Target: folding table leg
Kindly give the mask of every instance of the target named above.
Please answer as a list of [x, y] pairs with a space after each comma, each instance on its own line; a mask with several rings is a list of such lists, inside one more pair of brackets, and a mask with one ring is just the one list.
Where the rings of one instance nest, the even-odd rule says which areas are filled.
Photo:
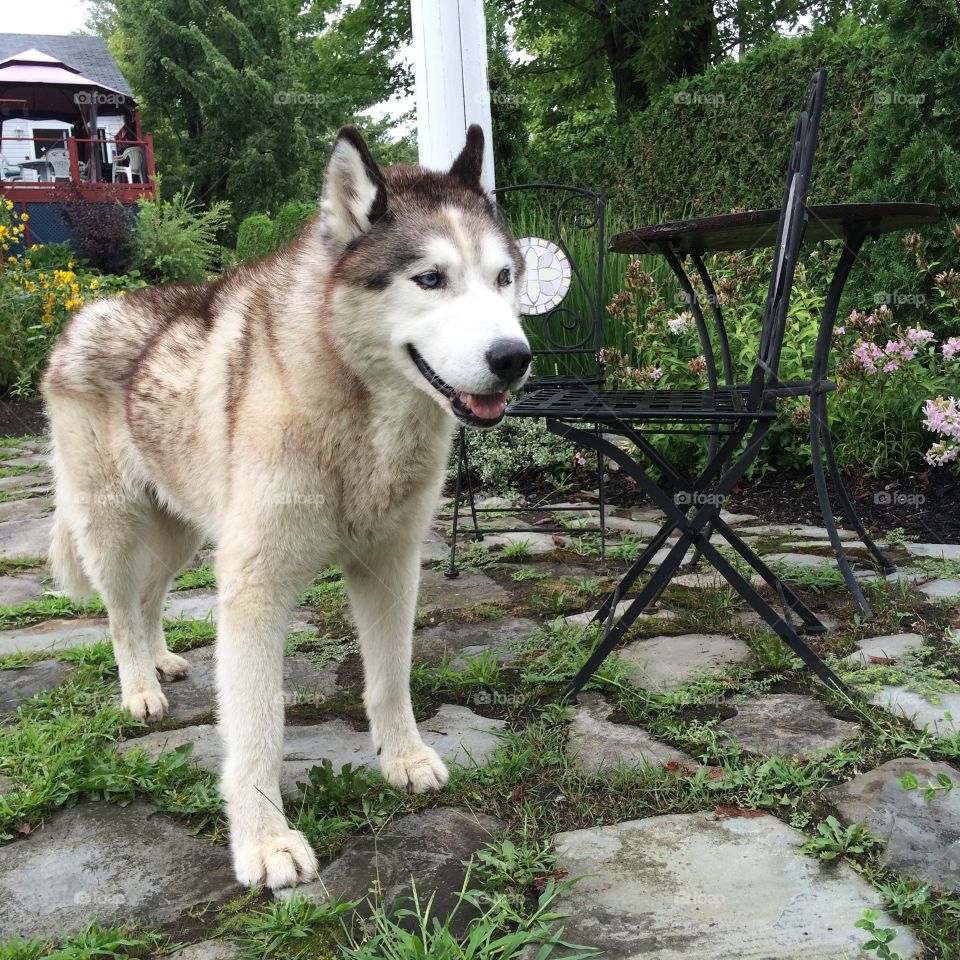
[[811, 428], [810, 432], [812, 463], [816, 489], [823, 519], [841, 573], [853, 598], [868, 619], [872, 619], [873, 613], [850, 566], [835, 523], [824, 471], [821, 444], [822, 436], [827, 424], [826, 393], [814, 393], [811, 398]]
[[871, 536], [865, 529], [858, 515], [843, 481], [835, 456], [829, 422], [825, 420], [822, 437], [829, 470], [844, 515], [847, 521], [853, 527], [868, 550], [880, 565], [885, 574], [890, 574], [896, 572], [896, 567], [879, 548]]

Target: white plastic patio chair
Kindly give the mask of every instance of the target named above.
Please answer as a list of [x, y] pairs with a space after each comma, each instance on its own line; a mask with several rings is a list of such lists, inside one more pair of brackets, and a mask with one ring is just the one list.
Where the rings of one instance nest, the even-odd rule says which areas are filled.
[[143, 168], [143, 150], [139, 147], [129, 147], [115, 157], [113, 164], [113, 182], [116, 183], [121, 176], [128, 183], [132, 184], [134, 175], [138, 178], [138, 182], [144, 183]]
[[19, 178], [21, 174], [21, 168], [17, 165], [13, 164], [0, 153], [0, 180], [14, 180]]
[[53, 175], [55, 180], [69, 180], [71, 177], [69, 156], [68, 151], [64, 148], [59, 147], [48, 150], [45, 156], [53, 168]]

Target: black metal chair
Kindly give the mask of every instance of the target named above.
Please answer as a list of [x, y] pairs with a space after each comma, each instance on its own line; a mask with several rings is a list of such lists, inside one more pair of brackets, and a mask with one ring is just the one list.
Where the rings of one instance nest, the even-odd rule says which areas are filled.
[[[749, 385], [717, 385], [715, 372], [708, 389], [607, 391], [580, 387], [534, 390], [509, 407], [510, 415], [546, 418], [548, 430], [607, 456], [632, 478], [667, 517], [661, 529], [599, 608], [593, 620], [606, 622], [600, 642], [561, 696], [572, 700], [649, 604], [666, 588], [691, 546], [706, 559], [823, 682], [844, 690], [838, 677], [803, 641], [792, 617], [799, 617], [803, 633], [824, 633], [824, 626], [796, 594], [786, 585], [719, 515], [725, 497], [754, 462], [777, 415], [777, 401], [782, 397], [795, 395], [796, 387], [779, 379], [778, 370], [794, 276], [808, 217], [806, 202], [825, 92], [826, 71], [818, 70], [810, 82], [794, 129], [757, 356]], [[649, 435], [677, 433], [703, 436], [708, 443], [706, 463], [699, 476], [690, 482], [651, 443]], [[782, 608], [782, 616], [710, 539], [715, 530], [739, 558], [775, 592]], [[613, 617], [618, 604], [676, 530], [678, 539], [617, 622]], [[607, 437], [612, 434], [628, 439], [661, 476], [658, 483], [640, 463]]]
[[[504, 187], [494, 191], [500, 214], [509, 222], [513, 212], [519, 218], [535, 210], [539, 229], [547, 218], [553, 224], [550, 237], [523, 237], [519, 242], [529, 269], [520, 307], [533, 354], [531, 377], [524, 390], [601, 387], [606, 380], [602, 358], [603, 274], [607, 240], [605, 229], [606, 191], [596, 192], [568, 185], [534, 183]], [[527, 531], [525, 526], [480, 526], [479, 516], [499, 512], [497, 507], [477, 507], [470, 468], [466, 431], [461, 427], [457, 444], [457, 469], [452, 510], [443, 516], [452, 520], [450, 558], [446, 576], [456, 578], [458, 541], [463, 536], [479, 542], [484, 536]], [[597, 452], [598, 524], [579, 528], [581, 533], [599, 532], [601, 559], [605, 550], [604, 460], [602, 452]], [[588, 241], [596, 273], [589, 277], [573, 247], [571, 231], [578, 231], [581, 247]], [[551, 514], [592, 509], [588, 506], [543, 505]], [[461, 530], [461, 504], [466, 500], [472, 528]], [[569, 532], [563, 525], [537, 525], [537, 533]]]

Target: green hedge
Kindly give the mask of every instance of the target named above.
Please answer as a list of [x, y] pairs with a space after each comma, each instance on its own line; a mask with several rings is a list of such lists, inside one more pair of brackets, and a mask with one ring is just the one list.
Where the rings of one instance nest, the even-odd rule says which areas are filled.
[[237, 237], [236, 256], [239, 261], [254, 260], [272, 253], [293, 239], [309, 218], [315, 214], [317, 209], [314, 204], [294, 200], [282, 207], [273, 220], [265, 214], [254, 214], [244, 219], [240, 225]]
[[[738, 60], [728, 60], [701, 76], [678, 82], [625, 123], [610, 116], [584, 118], [582, 131], [575, 120], [544, 135], [536, 146], [535, 168], [542, 178], [609, 187], [614, 219], [650, 222], [780, 204], [790, 130], [808, 78], [819, 65], [828, 68], [829, 81], [810, 196], [813, 203], [883, 200], [938, 202], [944, 215], [940, 223], [922, 230], [927, 260], [948, 268], [952, 225], [960, 219], [960, 14], [952, 0], [897, 0], [883, 24], [864, 25], [852, 20], [796, 38], [776, 38]], [[901, 314], [927, 317], [941, 299], [929, 278], [918, 273], [914, 257], [904, 251], [902, 234], [867, 242], [848, 288], [845, 307], [872, 308], [884, 293], [903, 305]], [[960, 333], [959, 319], [941, 315], [936, 322], [942, 334]]]
[[874, 108], [874, 66], [884, 58], [889, 43], [882, 28], [857, 27], [834, 32], [823, 30], [801, 38], [775, 40], [738, 61], [729, 60], [704, 75], [674, 85], [631, 121], [618, 127], [600, 171], [613, 193], [615, 203], [641, 210], [659, 210], [666, 218], [723, 213], [736, 208], [778, 205], [781, 199], [789, 136], [806, 84], [817, 66], [826, 66], [829, 74], [826, 105], [821, 125], [820, 139], [810, 198], [821, 203], [848, 201], [854, 189], [853, 171], [868, 142]]

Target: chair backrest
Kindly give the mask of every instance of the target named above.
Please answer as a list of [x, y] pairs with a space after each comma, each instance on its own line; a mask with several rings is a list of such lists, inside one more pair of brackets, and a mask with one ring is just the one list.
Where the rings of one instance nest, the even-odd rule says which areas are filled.
[[753, 374], [748, 404], [752, 408], [759, 406], [764, 387], [776, 383], [794, 276], [808, 216], [806, 204], [828, 72], [821, 68], [814, 74], [807, 87], [802, 106], [794, 127], [769, 284], [762, 325], [758, 358]]
[[60, 148], [54, 148], [47, 151], [45, 157], [51, 164], [53, 168], [55, 178], [70, 178], [70, 170], [69, 155], [66, 149]]
[[596, 192], [568, 185], [533, 183], [499, 188], [493, 192], [501, 214], [520, 244], [527, 268], [525, 286], [521, 293], [521, 319], [530, 342], [534, 360], [529, 386], [602, 384], [605, 378], [602, 359], [603, 275], [606, 240], [605, 231], [606, 191]]

